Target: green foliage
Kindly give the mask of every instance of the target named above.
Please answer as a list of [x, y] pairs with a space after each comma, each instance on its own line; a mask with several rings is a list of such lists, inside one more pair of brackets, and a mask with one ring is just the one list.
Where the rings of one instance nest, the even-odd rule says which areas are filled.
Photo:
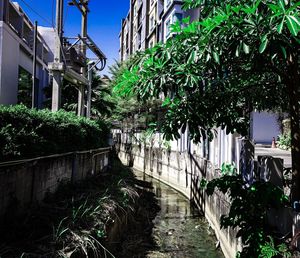
[[[128, 116], [129, 113], [140, 109], [141, 106], [137, 99], [135, 95], [131, 94], [134, 92], [129, 92], [126, 90], [124, 90], [124, 85], [120, 86], [120, 81], [122, 81], [122, 75], [125, 70], [128, 69], [127, 62], [119, 63], [121, 62], [117, 62], [108, 68], [109, 69], [111, 76], [109, 83], [109, 88], [112, 89], [112, 94], [110, 100], [112, 102], [115, 104], [115, 108], [113, 109], [112, 114], [111, 121], [121, 121]], [[126, 93], [125, 95], [123, 89]]]
[[[202, 182], [202, 186], [206, 186], [206, 191], [208, 195], [212, 195], [216, 188], [224, 194], [228, 194], [231, 205], [229, 213], [221, 216], [221, 227], [226, 228], [230, 227], [233, 229], [237, 229], [237, 237], [241, 237], [243, 245], [243, 249], [238, 257], [244, 258], [253, 257], [274, 257], [270, 254], [282, 254], [281, 250], [283, 250], [284, 245], [280, 245], [275, 248], [273, 242], [270, 242], [271, 240], [272, 233], [267, 223], [267, 212], [272, 208], [280, 208], [288, 204], [288, 198], [286, 197], [281, 189], [271, 184], [272, 183], [258, 181], [249, 186], [244, 182], [241, 176], [236, 174], [232, 175], [225, 173], [222, 177], [214, 179], [206, 184]], [[225, 171], [232, 171], [232, 167], [226, 166], [224, 166]]]
[[18, 103], [21, 104], [22, 104], [29, 108], [32, 106], [32, 78], [31, 74], [21, 67], [19, 67], [19, 71], [18, 88]]
[[68, 227], [64, 227], [63, 225], [64, 221], [68, 218], [66, 217], [62, 219], [59, 223], [57, 227], [53, 226], [52, 225], [53, 231], [53, 235], [52, 233], [53, 241], [55, 242], [59, 242], [62, 238], [65, 233], [68, 233], [66, 232], [70, 229]]
[[280, 257], [288, 258], [292, 257], [291, 253], [290, 253], [286, 244], [282, 243], [276, 246], [275, 246], [273, 238], [269, 236], [269, 242], [267, 242], [262, 246], [261, 247], [261, 252], [259, 256], [257, 257], [262, 258], [269, 258], [281, 256]]
[[101, 77], [96, 75], [93, 76], [92, 89], [92, 97], [91, 101], [92, 101], [91, 105], [92, 109], [91, 108], [92, 118], [96, 119], [108, 119], [113, 113], [114, 108], [115, 110], [116, 104], [112, 98], [112, 91], [110, 85], [110, 79], [106, 76]]
[[[91, 92], [91, 118], [96, 120], [97, 119], [107, 120], [112, 114], [112, 111], [115, 107], [115, 103], [111, 99], [111, 93], [112, 95], [111, 89], [109, 86], [110, 79], [106, 76], [101, 76], [97, 74], [93, 71], [92, 79]], [[73, 84], [66, 80], [63, 80], [61, 103], [62, 101], [62, 109], [67, 110], [65, 111], [76, 113], [78, 104], [77, 105], [78, 99], [78, 90], [77, 86]], [[52, 85], [44, 89], [45, 96], [49, 99], [44, 102], [44, 106], [50, 109], [51, 105], [51, 99]]]
[[106, 138], [108, 131], [106, 124], [100, 121], [96, 122], [91, 120], [76, 116], [70, 112], [61, 111], [53, 113], [48, 110], [42, 110], [38, 111], [33, 109], [29, 109], [22, 105], [15, 106], [0, 106], [0, 144], [1, 148], [0, 155], [0, 161], [41, 156], [52, 154], [91, 149], [106, 146]]
[[223, 175], [237, 175], [237, 169], [234, 163], [233, 164], [227, 163], [223, 163], [221, 167], [222, 176]]
[[277, 141], [277, 146], [282, 149], [286, 150], [290, 150], [291, 148], [291, 135], [289, 134], [281, 134], [283, 135], [279, 135], [279, 137]]
[[134, 91], [127, 90], [123, 91], [125, 85], [128, 81], [123, 78], [122, 75], [125, 70], [129, 69], [129, 65], [136, 59], [129, 59], [128, 61], [121, 63], [117, 62], [109, 68], [111, 76], [109, 81], [108, 86], [112, 91], [111, 97], [108, 99], [115, 105], [112, 111], [112, 115], [109, 119], [110, 122], [121, 121], [125, 121], [130, 123], [136, 127], [135, 129], [146, 128], [153, 122], [157, 120], [157, 112], [156, 112], [161, 105], [162, 101], [154, 99], [145, 101], [140, 100]]
[[169, 141], [163, 140], [163, 148], [167, 150], [167, 151], [171, 151], [171, 142]]
[[231, 0], [219, 1], [189, 0], [184, 3], [184, 8], [202, 7], [200, 20], [189, 23], [188, 19], [184, 21], [185, 26], [173, 25], [172, 30], [177, 33], [176, 37], [171, 38], [164, 44], [157, 44], [154, 48], [148, 49], [143, 53], [139, 53], [129, 61], [123, 71], [118, 75], [115, 89], [121, 94], [136, 94], [139, 99], [146, 100], [161, 97], [162, 93], [165, 98], [163, 106], [167, 111], [162, 129], [167, 140], [179, 137], [178, 131], [188, 124], [191, 138], [195, 141], [200, 141], [202, 137], [212, 139], [214, 126], [225, 128], [227, 133], [237, 132], [243, 135], [247, 135], [249, 126], [249, 114], [254, 110], [271, 110], [275, 108], [287, 110], [289, 101], [286, 92], [291, 81], [297, 76], [298, 56], [300, 43], [299, 36], [299, 13], [298, 2], [292, 1], [271, 1], [263, 0], [243, 1]]

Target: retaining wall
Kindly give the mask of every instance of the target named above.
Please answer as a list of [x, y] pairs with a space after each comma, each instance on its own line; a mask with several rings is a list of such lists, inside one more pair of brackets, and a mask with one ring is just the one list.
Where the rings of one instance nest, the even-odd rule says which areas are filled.
[[47, 193], [54, 193], [61, 182], [75, 182], [83, 179], [90, 175], [103, 171], [109, 165], [109, 156], [110, 148], [102, 148], [100, 149], [70, 153], [17, 161], [0, 163], [0, 217], [8, 213], [21, 213], [34, 204], [44, 199]]
[[217, 192], [209, 197], [201, 190], [200, 183], [203, 178], [210, 180], [217, 176], [218, 170], [215, 169], [210, 162], [200, 156], [188, 154], [187, 152], [182, 153], [175, 151], [169, 151], [165, 149], [153, 148], [148, 148], [141, 145], [126, 144], [122, 143], [115, 146], [122, 162], [155, 178], [169, 185], [183, 194], [193, 202], [205, 215], [220, 242], [220, 245], [226, 258], [232, 258], [236, 256], [237, 251], [241, 250], [241, 242], [235, 237], [237, 232], [227, 229], [220, 229], [220, 215], [229, 213], [230, 204], [228, 199], [224, 194]]

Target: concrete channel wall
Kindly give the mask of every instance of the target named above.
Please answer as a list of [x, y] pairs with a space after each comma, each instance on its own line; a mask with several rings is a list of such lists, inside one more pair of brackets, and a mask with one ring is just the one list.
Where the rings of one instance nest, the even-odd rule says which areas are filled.
[[0, 163], [0, 217], [8, 213], [10, 214], [21, 213], [34, 204], [44, 199], [47, 193], [52, 193], [56, 191], [59, 185], [63, 182], [76, 182], [86, 178], [87, 176], [99, 173], [107, 168], [109, 161], [109, 153], [112, 148], [103, 148], [99, 149], [55, 155], [25, 160], [2, 163]]
[[232, 258], [236, 256], [237, 251], [241, 250], [241, 245], [240, 241], [236, 239], [236, 232], [228, 229], [220, 229], [220, 215], [229, 213], [230, 204], [226, 196], [219, 192], [215, 193], [209, 198], [201, 189], [200, 182], [204, 178], [209, 180], [217, 176], [218, 172], [209, 161], [197, 155], [191, 155], [186, 152], [182, 153], [175, 151], [169, 151], [165, 149], [155, 148], [149, 148], [142, 145], [137, 145], [122, 143], [116, 145], [116, 147], [119, 157], [123, 163], [143, 172], [169, 185], [183, 194], [198, 206], [197, 207], [205, 214], [205, 216], [214, 230], [224, 254], [226, 258]]

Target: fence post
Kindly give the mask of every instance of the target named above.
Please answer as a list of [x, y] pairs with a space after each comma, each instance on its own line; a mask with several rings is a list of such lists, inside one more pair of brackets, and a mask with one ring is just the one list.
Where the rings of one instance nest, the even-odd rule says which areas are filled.
[[240, 139], [240, 149], [239, 170], [242, 175], [242, 176], [246, 183], [250, 185], [252, 184], [254, 179], [255, 179], [254, 168], [254, 145], [250, 140], [246, 139], [242, 139], [241, 141]]
[[73, 156], [72, 165], [72, 169], [71, 182], [72, 184], [76, 182], [76, 177], [78, 173], [78, 157], [77, 153], [74, 153]]

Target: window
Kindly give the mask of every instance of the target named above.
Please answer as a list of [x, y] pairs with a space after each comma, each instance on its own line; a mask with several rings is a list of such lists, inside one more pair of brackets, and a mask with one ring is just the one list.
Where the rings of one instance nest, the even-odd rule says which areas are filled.
[[126, 37], [125, 37], [126, 39], [125, 44], [127, 50], [129, 46], [129, 40], [128, 33], [126, 33]]
[[138, 12], [138, 27], [141, 25], [142, 21], [142, 7]]
[[182, 13], [174, 13], [173, 16], [173, 23], [177, 22], [177, 21], [181, 22], [183, 17]]
[[142, 32], [141, 34], [142, 30], [141, 28], [138, 32], [137, 39], [137, 48], [140, 49], [141, 45], [141, 36]]
[[154, 40], [152, 39], [149, 43], [149, 48], [155, 47], [154, 46]]
[[136, 9], [137, 9], [135, 4], [133, 11], [133, 17], [135, 17], [137, 13]]
[[155, 24], [154, 18], [155, 17], [151, 16], [150, 21], [150, 32], [152, 30]]
[[166, 27], [165, 29], [166, 33], [166, 37], [167, 39], [170, 35], [170, 31], [171, 19], [170, 17], [166, 22], [166, 26], [165, 24]]
[[32, 78], [31, 74], [21, 67], [19, 67], [19, 76], [18, 81], [19, 79], [18, 86], [18, 104], [24, 104], [26, 107], [31, 108], [32, 102]]

